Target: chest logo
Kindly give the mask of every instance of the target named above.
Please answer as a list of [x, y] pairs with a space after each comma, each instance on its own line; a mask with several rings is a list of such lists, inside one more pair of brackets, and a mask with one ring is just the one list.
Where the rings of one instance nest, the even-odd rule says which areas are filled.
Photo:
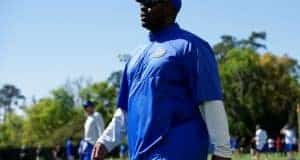
[[165, 55], [166, 54], [166, 50], [164, 48], [160, 48], [158, 49], [151, 54], [151, 58], [159, 58]]

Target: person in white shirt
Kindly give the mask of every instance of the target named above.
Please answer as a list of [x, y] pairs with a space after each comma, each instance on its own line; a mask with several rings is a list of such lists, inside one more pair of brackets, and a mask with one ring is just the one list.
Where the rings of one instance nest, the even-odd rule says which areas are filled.
[[269, 138], [268, 141], [268, 152], [270, 153], [274, 153], [275, 151], [275, 141], [271, 138]]
[[83, 104], [83, 106], [84, 110], [87, 116], [87, 118], [84, 125], [84, 136], [82, 149], [83, 153], [82, 159], [85, 160], [90, 160], [91, 158], [92, 150], [97, 140], [101, 135], [104, 129], [104, 124], [103, 119], [101, 114], [95, 111], [95, 105], [93, 102], [89, 101], [88, 101]]
[[297, 141], [296, 137], [295, 132], [291, 126], [289, 125], [287, 125], [279, 132], [285, 136], [284, 140], [285, 146], [284, 144], [284, 149], [287, 154], [289, 160], [292, 160], [294, 156], [293, 157], [294, 146], [296, 145]]
[[256, 128], [255, 138], [256, 152], [256, 159], [259, 160], [260, 154], [265, 152], [266, 151], [267, 143], [268, 135], [267, 137], [267, 132], [263, 129], [259, 126], [261, 125], [257, 125]]

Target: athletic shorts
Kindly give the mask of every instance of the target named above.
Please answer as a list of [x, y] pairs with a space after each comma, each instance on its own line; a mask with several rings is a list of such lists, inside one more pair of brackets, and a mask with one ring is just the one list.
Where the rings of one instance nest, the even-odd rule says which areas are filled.
[[260, 153], [263, 153], [268, 151], [267, 146], [266, 144], [261, 148], [256, 147], [256, 151]]
[[285, 152], [290, 152], [294, 151], [294, 145], [292, 144], [285, 144], [284, 147]]

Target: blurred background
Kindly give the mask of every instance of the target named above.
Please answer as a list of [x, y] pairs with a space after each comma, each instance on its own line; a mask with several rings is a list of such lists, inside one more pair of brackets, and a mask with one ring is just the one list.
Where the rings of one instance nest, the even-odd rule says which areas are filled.
[[[55, 0], [48, 1], [28, 0], [0, 0], [0, 159], [24, 159], [25, 155], [31, 159], [43, 154], [43, 159], [51, 159], [52, 154], [58, 150], [64, 151], [65, 142], [71, 137], [75, 150], [83, 136], [83, 128], [85, 117], [81, 106], [82, 102], [88, 99], [94, 100], [97, 105], [97, 111], [103, 115], [106, 125], [110, 120], [116, 108], [115, 103], [124, 65], [131, 58], [131, 51], [147, 40], [148, 32], [141, 27], [139, 20], [139, 5], [134, 1], [114, 0], [110, 1], [96, 0], [81, 1], [67, 0], [63, 1]], [[300, 103], [300, 85], [299, 81], [300, 71], [299, 63], [300, 57], [300, 19], [299, 14], [300, 2], [296, 0], [282, 1], [263, 0], [241, 1], [236, 0], [228, 1], [217, 0], [203, 1], [190, 0], [183, 2], [183, 6], [177, 21], [181, 27], [193, 32], [209, 42], [213, 48], [218, 62], [223, 87], [225, 102], [229, 120], [231, 134], [236, 140], [238, 144], [237, 150], [242, 153], [249, 153], [255, 132], [255, 126], [259, 124], [267, 131], [268, 137], [274, 139], [281, 136], [280, 131], [287, 123], [298, 134]], [[117, 158], [122, 147], [117, 149], [110, 155]]]

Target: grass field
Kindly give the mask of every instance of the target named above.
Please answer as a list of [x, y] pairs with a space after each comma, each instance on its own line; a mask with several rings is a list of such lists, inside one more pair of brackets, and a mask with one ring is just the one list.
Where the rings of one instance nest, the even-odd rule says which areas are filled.
[[[281, 154], [274, 154], [270, 155], [262, 155], [260, 159], [261, 160], [266, 160], [267, 157], [267, 160], [287, 160], [287, 157], [285, 155]], [[249, 155], [251, 154], [244, 154], [239, 156], [235, 156], [234, 155], [233, 160], [253, 160], [253, 158]], [[300, 160], [300, 155], [295, 155], [295, 160]]]
[[[287, 159], [284, 155], [276, 154], [271, 154], [273, 155], [268, 155], [267, 158], [267, 160], [287, 160]], [[253, 160], [253, 158], [251, 158], [250, 154], [243, 154], [239, 156], [234, 156], [232, 160]], [[300, 160], [300, 154], [296, 155], [295, 158], [294, 156], [295, 160]], [[105, 160], [128, 160], [126, 159], [114, 159], [108, 158]], [[266, 160], [265, 155], [264, 155], [259, 159], [262, 160]]]

